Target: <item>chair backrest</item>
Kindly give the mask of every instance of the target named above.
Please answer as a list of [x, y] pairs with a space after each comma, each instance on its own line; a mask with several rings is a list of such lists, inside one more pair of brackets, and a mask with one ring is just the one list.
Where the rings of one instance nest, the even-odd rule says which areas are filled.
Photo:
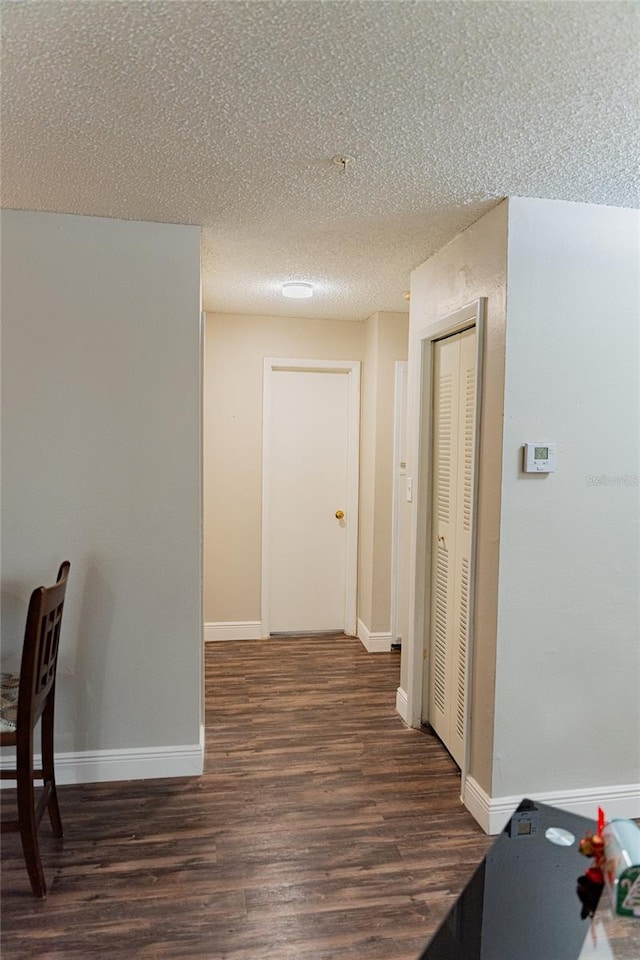
[[55, 683], [61, 623], [70, 564], [66, 560], [60, 566], [56, 583], [52, 586], [35, 588], [31, 596], [27, 615], [21, 665], [17, 717], [17, 729], [32, 727], [42, 714]]

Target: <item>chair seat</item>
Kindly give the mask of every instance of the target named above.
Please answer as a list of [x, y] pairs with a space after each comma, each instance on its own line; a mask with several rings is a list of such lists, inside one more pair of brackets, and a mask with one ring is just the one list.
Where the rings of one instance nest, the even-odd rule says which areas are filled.
[[5, 732], [12, 733], [16, 731], [18, 698], [19, 688], [19, 676], [8, 673], [0, 673], [0, 732]]

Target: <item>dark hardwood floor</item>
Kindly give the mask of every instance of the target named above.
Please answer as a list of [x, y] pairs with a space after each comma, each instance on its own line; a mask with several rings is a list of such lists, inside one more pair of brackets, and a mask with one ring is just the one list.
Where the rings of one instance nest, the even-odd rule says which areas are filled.
[[46, 902], [32, 898], [17, 835], [4, 835], [2, 850], [2, 960], [89, 960], [94, 957], [211, 960], [369, 960], [414, 960], [491, 842], [459, 801], [459, 773], [446, 751], [430, 733], [405, 728], [395, 711], [399, 653], [368, 655], [357, 640], [340, 637], [208, 644], [206, 651], [206, 760], [204, 777], [59, 787], [65, 837], [53, 839], [45, 817], [40, 832], [43, 861], [50, 889]]

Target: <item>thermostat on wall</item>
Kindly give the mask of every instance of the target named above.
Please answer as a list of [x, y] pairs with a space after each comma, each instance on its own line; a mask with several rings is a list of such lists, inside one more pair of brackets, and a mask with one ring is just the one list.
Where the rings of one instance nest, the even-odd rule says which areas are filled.
[[524, 443], [524, 472], [535, 473], [553, 473], [556, 469], [556, 449], [555, 444], [547, 442], [536, 441]]

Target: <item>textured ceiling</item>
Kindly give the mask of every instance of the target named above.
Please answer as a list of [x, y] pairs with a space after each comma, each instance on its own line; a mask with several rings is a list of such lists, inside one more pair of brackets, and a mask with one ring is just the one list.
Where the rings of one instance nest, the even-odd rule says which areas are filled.
[[[116, 2], [2, 0], [2, 204], [7, 207], [202, 225], [204, 308], [226, 312], [361, 320], [376, 310], [404, 310], [410, 271], [504, 196], [517, 195], [630, 206], [638, 205], [640, 9], [634, 2], [464, 2], [325, 0], [196, 0]], [[280, 283], [288, 279], [309, 279], [318, 289], [313, 301], [287, 302], [279, 294]], [[338, 153], [356, 157], [343, 174], [331, 159]]]

